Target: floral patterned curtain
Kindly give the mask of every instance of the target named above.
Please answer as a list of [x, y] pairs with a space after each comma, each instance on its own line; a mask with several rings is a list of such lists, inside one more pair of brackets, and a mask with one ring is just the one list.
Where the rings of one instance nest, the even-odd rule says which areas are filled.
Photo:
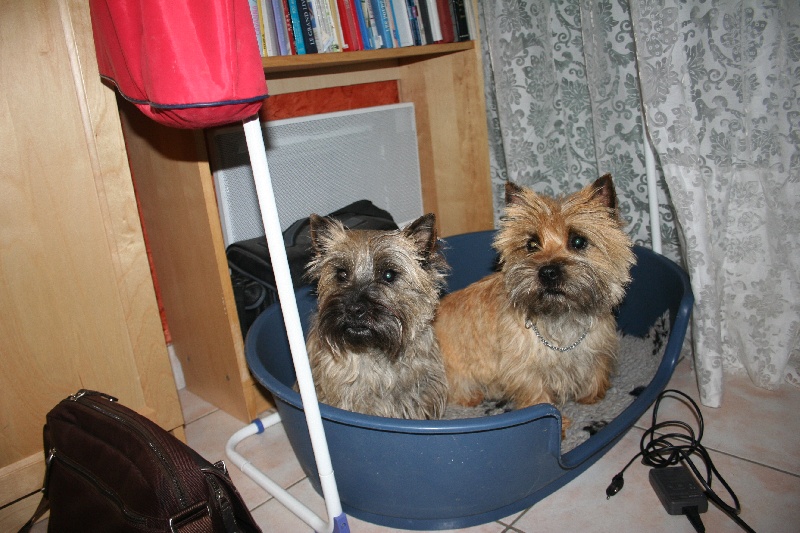
[[[650, 245], [650, 226], [643, 143], [641, 101], [629, 12], [626, 3], [607, 0], [480, 0], [478, 9], [481, 25], [490, 134], [496, 218], [502, 210], [504, 181], [508, 179], [546, 194], [566, 194], [579, 189], [607, 172], [612, 174], [621, 204], [621, 213], [628, 222], [628, 231], [638, 244]], [[665, 184], [661, 181], [658, 195], [664, 253], [675, 259], [679, 257], [676, 227]]]
[[703, 404], [718, 407], [722, 398], [723, 371], [747, 372], [756, 385], [773, 389], [785, 379], [800, 386], [800, 149], [800, 3], [795, 0], [636, 0], [480, 0], [478, 13], [481, 24], [496, 214], [502, 209], [502, 183], [508, 179], [546, 193], [569, 193], [605, 172], [613, 174], [630, 234], [638, 244], [650, 244], [643, 151], [642, 99], [648, 131], [658, 159], [662, 252], [687, 266], [696, 298], [692, 332], [696, 374]]

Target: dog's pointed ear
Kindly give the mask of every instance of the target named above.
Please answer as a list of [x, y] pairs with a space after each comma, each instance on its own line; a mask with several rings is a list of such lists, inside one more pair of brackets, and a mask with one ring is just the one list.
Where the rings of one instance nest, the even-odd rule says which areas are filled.
[[618, 205], [616, 193], [611, 174], [605, 174], [599, 178], [590, 186], [592, 190], [591, 199], [600, 201], [604, 205], [616, 213]]
[[510, 181], [506, 181], [505, 188], [505, 201], [506, 205], [518, 204], [522, 203], [522, 198], [524, 193], [524, 189], [518, 185]]
[[323, 253], [332, 240], [337, 229], [337, 224], [335, 220], [327, 217], [322, 217], [316, 214], [309, 215], [309, 235], [314, 252], [317, 254]]
[[431, 212], [420, 217], [403, 229], [404, 235], [415, 243], [419, 251], [426, 257], [433, 253], [438, 246], [437, 235], [435, 227], [435, 215]]

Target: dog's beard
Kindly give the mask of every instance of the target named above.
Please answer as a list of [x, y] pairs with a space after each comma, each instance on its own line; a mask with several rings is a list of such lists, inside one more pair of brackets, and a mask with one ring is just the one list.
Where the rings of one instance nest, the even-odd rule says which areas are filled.
[[343, 297], [332, 299], [319, 309], [318, 328], [321, 337], [335, 354], [372, 352], [385, 355], [392, 360], [396, 359], [403, 345], [403, 336], [404, 330], [402, 321], [393, 310], [382, 304], [369, 299], [363, 299], [357, 303], [365, 307], [362, 316], [355, 316], [348, 310], [354, 301]]

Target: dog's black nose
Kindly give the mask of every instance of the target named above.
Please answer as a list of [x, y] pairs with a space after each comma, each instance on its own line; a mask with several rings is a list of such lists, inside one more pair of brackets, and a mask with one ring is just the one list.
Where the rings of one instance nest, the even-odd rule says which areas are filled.
[[353, 318], [362, 318], [366, 314], [367, 308], [366, 304], [359, 302], [347, 304], [346, 311], [349, 316]]
[[544, 265], [539, 269], [538, 276], [541, 282], [546, 285], [552, 285], [558, 282], [562, 277], [563, 272], [561, 266], [556, 264], [552, 264], [548, 265]]

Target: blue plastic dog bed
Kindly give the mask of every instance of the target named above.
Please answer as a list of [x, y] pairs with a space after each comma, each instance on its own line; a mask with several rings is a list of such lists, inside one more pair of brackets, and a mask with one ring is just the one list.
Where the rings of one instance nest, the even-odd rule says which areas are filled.
[[[670, 329], [665, 352], [654, 378], [632, 404], [597, 433], [567, 453], [561, 455], [561, 415], [555, 407], [543, 404], [488, 417], [433, 421], [401, 420], [359, 414], [320, 404], [320, 409], [344, 512], [369, 522], [396, 528], [423, 530], [460, 528], [493, 521], [529, 507], [575, 478], [608, 451], [649, 407], [668, 382], [676, 365], [687, 328], [693, 300], [687, 274], [674, 263], [646, 248], [636, 247], [637, 264], [632, 271], [633, 281], [619, 310], [618, 328], [624, 335], [644, 336], [658, 319], [668, 312]], [[253, 323], [246, 340], [246, 359], [255, 378], [273, 394], [284, 428], [300, 464], [317, 491], [321, 490], [299, 395], [291, 389], [296, 379], [279, 305], [273, 305]], [[446, 238], [445, 255], [452, 269], [448, 284], [449, 290], [457, 290], [493, 271], [496, 254], [491, 244], [495, 232], [487, 231]], [[309, 287], [297, 290], [297, 303], [304, 330], [317, 303]]]

